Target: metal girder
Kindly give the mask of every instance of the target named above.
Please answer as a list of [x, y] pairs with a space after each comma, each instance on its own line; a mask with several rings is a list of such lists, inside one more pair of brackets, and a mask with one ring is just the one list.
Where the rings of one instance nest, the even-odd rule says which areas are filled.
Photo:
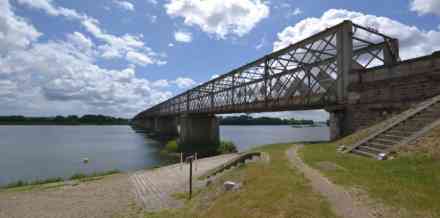
[[343, 104], [347, 97], [346, 90], [348, 74], [353, 69], [359, 69], [396, 62], [399, 58], [397, 40], [369, 28], [360, 26], [349, 21], [345, 21], [339, 24], [282, 49], [269, 54], [263, 57], [220, 76], [148, 109], [136, 115], [134, 119], [157, 116], [177, 115], [183, 113], [233, 113], [255, 111], [275, 111], [299, 108], [323, 108], [328, 105]]

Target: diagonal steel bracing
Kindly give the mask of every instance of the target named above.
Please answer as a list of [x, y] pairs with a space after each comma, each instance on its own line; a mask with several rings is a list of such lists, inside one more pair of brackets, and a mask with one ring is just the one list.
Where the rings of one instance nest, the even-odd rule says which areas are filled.
[[293, 110], [313, 108], [322, 108], [326, 106], [344, 104], [347, 99], [348, 74], [353, 70], [364, 69], [380, 65], [393, 64], [399, 60], [398, 41], [380, 33], [373, 29], [360, 26], [349, 21], [345, 21], [337, 25], [327, 29], [312, 36], [231, 71], [148, 109], [138, 114], [134, 119], [138, 119], [146, 117], [176, 115], [184, 113], [233, 113]]

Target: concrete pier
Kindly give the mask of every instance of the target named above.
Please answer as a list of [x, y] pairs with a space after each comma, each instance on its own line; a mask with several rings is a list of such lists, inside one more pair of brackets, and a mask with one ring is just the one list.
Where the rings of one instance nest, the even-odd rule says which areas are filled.
[[154, 132], [159, 135], [163, 137], [174, 137], [178, 136], [177, 120], [176, 117], [172, 116], [161, 116], [159, 117], [155, 117], [154, 120]]
[[[211, 114], [201, 115], [191, 115], [185, 114], [180, 117], [180, 131], [178, 143], [181, 145], [183, 150], [205, 152], [209, 152], [210, 148], [215, 148], [219, 145], [220, 141], [219, 136], [219, 125], [218, 120], [215, 116]], [[188, 145], [188, 148], [185, 146]]]

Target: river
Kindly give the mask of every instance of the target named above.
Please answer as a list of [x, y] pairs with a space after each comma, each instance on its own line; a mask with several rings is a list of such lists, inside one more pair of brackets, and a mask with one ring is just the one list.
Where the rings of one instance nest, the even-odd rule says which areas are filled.
[[[128, 126], [0, 126], [0, 185], [4, 185], [13, 181], [43, 179], [54, 177], [68, 177], [78, 172], [86, 173], [99, 172], [114, 169], [125, 171], [132, 171], [165, 164], [173, 161], [159, 153], [159, 149], [163, 144], [147, 137], [141, 133], [137, 133]], [[258, 145], [285, 142], [329, 140], [329, 132], [327, 127], [299, 128], [293, 128], [289, 126], [220, 126], [220, 135], [222, 139], [233, 141], [241, 152]], [[83, 163], [84, 158], [90, 159], [88, 164]]]

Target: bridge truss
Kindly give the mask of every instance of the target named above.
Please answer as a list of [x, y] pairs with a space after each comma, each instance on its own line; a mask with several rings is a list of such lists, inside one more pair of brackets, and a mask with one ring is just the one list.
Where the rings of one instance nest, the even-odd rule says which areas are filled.
[[350, 21], [343, 22], [287, 47], [267, 55], [255, 61], [242, 66], [150, 108], [137, 115], [134, 119], [146, 117], [175, 115], [187, 113], [191, 114], [204, 113], [238, 113], [293, 110], [310, 109], [318, 109], [327, 106], [344, 104], [347, 99], [348, 74], [356, 70], [367, 69], [375, 66], [393, 64], [399, 60], [398, 41], [375, 30], [355, 24]]

